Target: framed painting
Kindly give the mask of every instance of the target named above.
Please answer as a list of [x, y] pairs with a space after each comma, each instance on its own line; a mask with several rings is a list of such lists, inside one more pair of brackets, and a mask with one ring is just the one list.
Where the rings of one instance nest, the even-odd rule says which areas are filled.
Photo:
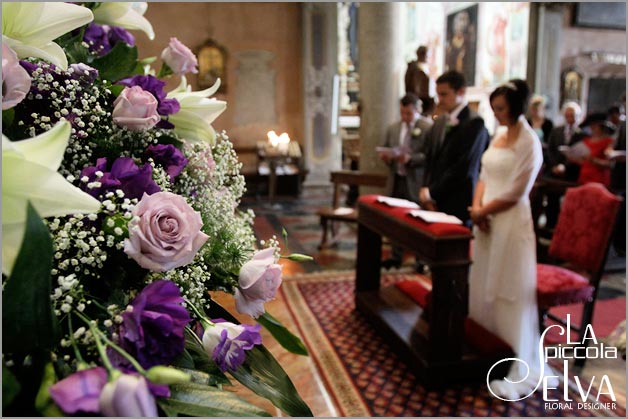
[[468, 86], [475, 85], [476, 52], [477, 44], [477, 34], [478, 4], [466, 8], [447, 15], [447, 24], [445, 50], [445, 63], [444, 67], [445, 71], [454, 70], [464, 74]]
[[220, 77], [221, 83], [217, 93], [226, 93], [227, 89], [227, 80], [226, 76], [227, 60], [228, 57], [226, 49], [213, 40], [209, 39], [198, 50], [197, 56], [198, 62], [198, 84], [200, 89], [205, 89], [211, 87]]

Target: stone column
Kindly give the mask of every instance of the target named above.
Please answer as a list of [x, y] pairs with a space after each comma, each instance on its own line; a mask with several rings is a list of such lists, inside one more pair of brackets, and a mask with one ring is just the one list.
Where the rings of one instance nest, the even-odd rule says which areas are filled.
[[337, 72], [337, 3], [303, 3], [303, 47], [304, 99], [304, 153], [306, 166], [309, 171], [305, 181], [305, 185], [329, 185], [329, 173], [333, 170], [339, 170], [341, 166], [341, 140], [337, 130], [333, 132], [332, 118], [338, 118], [332, 113], [334, 89], [334, 76]]
[[[400, 31], [398, 27], [400, 19], [400, 8], [398, 3], [361, 3], [359, 10], [359, 22], [358, 35], [361, 114], [360, 137], [360, 171], [387, 173], [388, 167], [378, 158], [375, 148], [383, 139], [388, 125], [399, 119], [399, 101], [405, 66], [401, 52]], [[363, 194], [374, 192], [373, 188], [364, 187], [359, 191]]]
[[534, 72], [533, 77], [534, 83], [530, 84], [534, 92], [546, 96], [548, 100], [546, 114], [548, 118], [553, 119], [558, 116], [560, 105], [560, 93], [561, 73], [560, 52], [564, 7], [563, 3], [552, 4], [544, 3], [536, 5], [532, 2], [531, 7], [537, 7], [536, 13], [531, 13], [531, 19], [536, 18], [536, 22], [531, 22], [531, 28], [536, 28], [535, 32], [531, 32], [530, 43], [536, 47], [533, 57]]

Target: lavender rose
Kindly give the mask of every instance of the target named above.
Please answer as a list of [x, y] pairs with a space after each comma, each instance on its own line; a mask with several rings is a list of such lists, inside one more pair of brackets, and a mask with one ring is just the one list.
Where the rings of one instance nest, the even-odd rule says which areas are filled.
[[168, 47], [163, 50], [161, 56], [162, 59], [175, 74], [198, 73], [197, 66], [198, 64], [197, 59], [190, 49], [178, 40], [178, 39], [174, 37], [170, 39]]
[[261, 251], [256, 252], [253, 259], [244, 264], [241, 269], [239, 275], [239, 283], [238, 287], [235, 291], [235, 298], [236, 308], [238, 312], [257, 318], [265, 312], [264, 307], [264, 303], [275, 298], [276, 292], [282, 281], [282, 265], [277, 264], [274, 254], [274, 248], [268, 248]]
[[4, 43], [2, 45], [2, 111], [16, 106], [25, 98], [31, 87], [31, 78], [28, 72], [21, 66], [16, 53]]
[[115, 417], [157, 417], [158, 413], [155, 399], [149, 389], [146, 379], [141, 376], [123, 374], [105, 385], [100, 396], [99, 402], [101, 411], [104, 416]]
[[193, 210], [181, 196], [167, 192], [159, 192], [149, 196], [145, 194], [133, 210], [134, 219], [129, 224], [129, 238], [124, 241], [124, 251], [142, 267], [157, 272], [162, 272], [189, 264], [209, 237], [201, 231], [202, 221], [199, 213]]
[[261, 344], [260, 325], [246, 325], [248, 324], [239, 325], [220, 319], [215, 319], [213, 326], [206, 328], [202, 338], [203, 345], [206, 351], [217, 364], [222, 372], [226, 372], [228, 369], [234, 371], [245, 361], [245, 351], [251, 349], [256, 345]]
[[133, 131], [143, 131], [151, 128], [157, 124], [160, 120], [160, 116], [157, 112], [158, 101], [150, 92], [144, 90], [138, 86], [134, 86], [125, 88], [114, 102], [114, 109], [112, 113], [113, 120], [117, 125], [125, 127]]
[[159, 115], [165, 116], [179, 112], [180, 108], [179, 102], [175, 99], [167, 99], [167, 95], [164, 89], [166, 83], [151, 75], [137, 75], [132, 77], [126, 78], [119, 81], [116, 83], [129, 87], [138, 86], [152, 94], [157, 99], [158, 103], [157, 111]]
[[49, 391], [52, 399], [65, 413], [70, 414], [81, 412], [97, 413], [100, 411], [99, 404], [99, 399], [102, 389], [106, 385], [108, 376], [107, 371], [102, 367], [88, 369], [79, 371], [61, 380], [50, 387]]

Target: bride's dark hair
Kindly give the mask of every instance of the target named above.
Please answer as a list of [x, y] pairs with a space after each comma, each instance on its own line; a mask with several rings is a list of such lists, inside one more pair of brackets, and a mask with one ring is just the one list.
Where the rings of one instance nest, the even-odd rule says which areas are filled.
[[490, 95], [490, 102], [492, 103], [493, 99], [498, 96], [503, 96], [508, 104], [510, 116], [513, 121], [516, 121], [520, 115], [525, 114], [527, 108], [530, 90], [525, 80], [519, 79], [513, 79], [496, 88]]

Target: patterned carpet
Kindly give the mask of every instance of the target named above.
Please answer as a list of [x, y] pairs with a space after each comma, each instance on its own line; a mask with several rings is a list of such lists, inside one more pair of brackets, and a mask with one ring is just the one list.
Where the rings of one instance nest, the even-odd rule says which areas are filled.
[[[354, 272], [329, 272], [298, 275], [286, 279], [281, 289], [290, 310], [329, 390], [342, 416], [581, 416], [625, 416], [625, 408], [618, 405], [615, 411], [576, 409], [581, 397], [570, 388], [571, 398], [575, 401], [570, 409], [546, 410], [541, 391], [520, 402], [503, 402], [491, 396], [485, 385], [457, 385], [442, 391], [427, 391], [416, 379], [414, 375], [377, 334], [363, 316], [355, 311], [353, 299]], [[387, 275], [385, 281], [390, 282], [414, 276], [407, 272]], [[557, 390], [550, 390], [549, 396], [563, 401], [562, 386]]]

